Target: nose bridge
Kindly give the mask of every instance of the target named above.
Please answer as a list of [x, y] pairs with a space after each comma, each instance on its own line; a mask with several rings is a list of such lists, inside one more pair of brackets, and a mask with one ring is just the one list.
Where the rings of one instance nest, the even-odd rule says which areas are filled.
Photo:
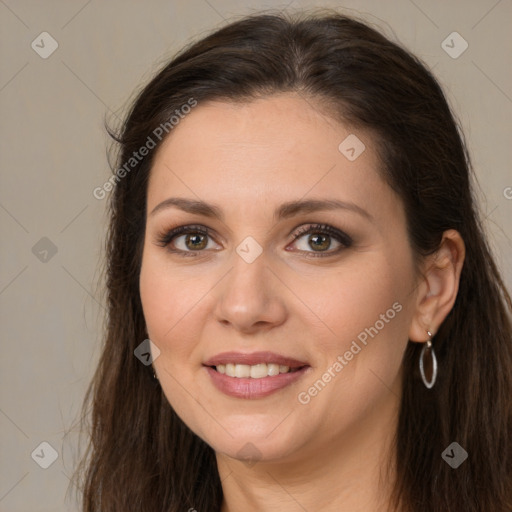
[[217, 310], [218, 321], [227, 322], [240, 329], [249, 330], [256, 324], [264, 323], [275, 323], [281, 320], [284, 312], [284, 308], [280, 298], [276, 294], [276, 287], [272, 284], [273, 275], [268, 267], [271, 262], [269, 256], [255, 240], [248, 236], [235, 249], [230, 260], [231, 268], [221, 287]]
[[269, 271], [267, 267], [269, 260], [268, 255], [258, 243], [253, 239], [249, 240], [245, 239], [236, 248], [232, 255], [231, 261], [232, 269], [227, 278], [228, 285], [226, 290], [232, 297], [238, 297], [244, 303], [248, 305], [252, 303], [255, 304], [268, 295], [268, 277]]

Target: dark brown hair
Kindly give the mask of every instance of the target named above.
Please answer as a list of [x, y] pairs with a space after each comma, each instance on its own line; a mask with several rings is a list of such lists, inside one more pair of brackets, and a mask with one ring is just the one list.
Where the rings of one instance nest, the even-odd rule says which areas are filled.
[[[438, 249], [444, 230], [456, 229], [465, 241], [466, 255], [455, 305], [436, 333], [434, 345], [439, 364], [439, 377], [431, 391], [422, 384], [417, 367], [421, 344], [410, 342], [403, 361], [405, 379], [395, 443], [397, 476], [393, 507], [404, 512], [489, 511], [512, 511], [512, 351], [511, 302], [485, 238], [474, 196], [474, 177], [463, 136], [437, 81], [420, 60], [364, 23], [332, 11], [299, 15], [257, 14], [235, 21], [181, 51], [139, 93], [122, 127], [113, 136], [120, 146], [116, 169], [122, 167], [171, 116], [192, 98], [200, 104], [209, 100], [245, 101], [279, 92], [294, 92], [329, 106], [334, 119], [370, 130], [378, 141], [382, 175], [404, 202], [410, 243], [417, 261]], [[213, 449], [193, 433], [176, 415], [148, 367], [134, 357], [134, 349], [147, 337], [139, 292], [139, 276], [145, 231], [147, 182], [157, 147], [118, 179], [109, 201], [110, 222], [106, 247], [106, 282], [108, 315], [100, 362], [86, 395], [82, 412], [84, 419], [91, 409], [90, 442], [75, 476], [82, 475], [83, 512], [182, 511], [192, 507], [200, 511], [219, 511], [223, 496]], [[458, 469], [452, 469], [441, 457], [443, 450], [456, 440], [470, 456]]]

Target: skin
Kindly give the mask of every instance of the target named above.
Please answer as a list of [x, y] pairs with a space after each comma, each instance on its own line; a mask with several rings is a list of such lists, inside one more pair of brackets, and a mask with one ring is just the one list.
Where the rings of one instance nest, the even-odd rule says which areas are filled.
[[[351, 511], [385, 510], [394, 478], [392, 441], [396, 426], [402, 383], [401, 361], [409, 340], [423, 343], [429, 338], [427, 330], [435, 333], [455, 302], [465, 247], [457, 231], [446, 231], [439, 251], [424, 261], [420, 273], [415, 273], [402, 202], [377, 173], [380, 165], [372, 135], [326, 118], [316, 101], [287, 92], [242, 104], [212, 102], [200, 104], [177, 125], [155, 156], [148, 187], [146, 232], [140, 280], [140, 292], [149, 337], [161, 352], [153, 364], [165, 395], [183, 421], [215, 450], [224, 493], [222, 512], [241, 510], [298, 510]], [[268, 350], [307, 362], [311, 368], [296, 382], [262, 399], [243, 399], [226, 396], [214, 387], [202, 363], [216, 354], [227, 351], [251, 352]], [[355, 356], [307, 404], [299, 403], [298, 394], [307, 391], [343, 355], [362, 331], [374, 325], [396, 302], [403, 306]], [[288, 200], [333, 198], [357, 204], [373, 218], [343, 209], [304, 213], [276, 222], [273, 218], [274, 209]], [[158, 236], [171, 228], [191, 224], [206, 226], [213, 232], [199, 252], [181, 233], [170, 245], [196, 255], [185, 258], [158, 244]], [[349, 234], [354, 244], [346, 248], [329, 236], [322, 257], [308, 257], [323, 251], [311, 243], [311, 233], [292, 240], [299, 227], [322, 222]], [[151, 213], [158, 204], [172, 196], [216, 203], [224, 212], [224, 221], [182, 211], [174, 206]], [[355, 161], [349, 161], [338, 149], [339, 144], [353, 132], [367, 147]], [[247, 263], [235, 250], [248, 235], [255, 239], [263, 251], [252, 263]], [[249, 443], [254, 461], [246, 462], [238, 452]]]

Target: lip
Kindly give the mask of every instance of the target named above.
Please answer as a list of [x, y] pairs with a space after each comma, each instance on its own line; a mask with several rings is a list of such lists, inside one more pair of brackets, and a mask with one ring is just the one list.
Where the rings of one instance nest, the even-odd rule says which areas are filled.
[[[303, 377], [311, 368], [308, 363], [283, 355], [267, 351], [249, 353], [233, 352], [226, 352], [218, 354], [203, 363], [215, 387], [223, 393], [232, 397], [246, 399], [256, 399], [266, 397], [290, 385]], [[273, 363], [288, 366], [296, 371], [257, 379], [230, 377], [215, 370], [212, 366], [229, 363], [236, 364], [254, 365], [264, 363]]]
[[254, 399], [263, 398], [288, 386], [300, 379], [312, 367], [306, 366], [294, 372], [281, 374], [257, 379], [251, 378], [244, 378], [230, 377], [217, 371], [209, 366], [204, 366], [210, 376], [212, 381], [216, 388], [225, 394], [232, 397], [246, 399]]
[[291, 368], [299, 368], [305, 366], [309, 366], [307, 362], [300, 361], [296, 359], [271, 352], [265, 351], [250, 353], [233, 352], [224, 352], [214, 356], [203, 363], [206, 366], [215, 366], [228, 363], [237, 364], [254, 365], [264, 363], [272, 363], [289, 366]]

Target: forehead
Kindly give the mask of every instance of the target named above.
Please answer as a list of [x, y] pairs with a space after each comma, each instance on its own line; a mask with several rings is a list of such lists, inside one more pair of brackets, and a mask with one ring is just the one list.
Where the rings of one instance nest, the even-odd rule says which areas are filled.
[[396, 197], [378, 174], [379, 161], [374, 140], [366, 131], [357, 131], [325, 115], [316, 102], [290, 93], [286, 93], [244, 103], [210, 102], [198, 105], [175, 126], [156, 154], [151, 171], [148, 192], [148, 211], [171, 195], [203, 200], [223, 205], [227, 209], [237, 212], [261, 208], [262, 203], [276, 204], [309, 196], [334, 198], [350, 201], [378, 212], [379, 208], [396, 205]]

